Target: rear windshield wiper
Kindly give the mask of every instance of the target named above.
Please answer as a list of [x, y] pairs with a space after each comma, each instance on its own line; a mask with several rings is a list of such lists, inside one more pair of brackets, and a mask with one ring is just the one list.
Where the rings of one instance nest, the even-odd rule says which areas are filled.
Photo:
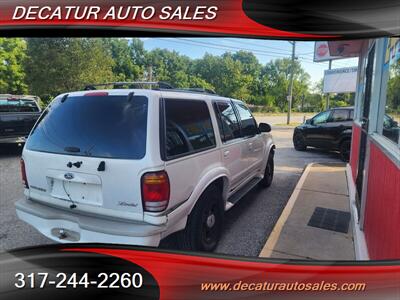
[[66, 148], [65, 146], [64, 151], [69, 152], [78, 153], [76, 152], [81, 152], [80, 148], [79, 147], [69, 146], [67, 147]]

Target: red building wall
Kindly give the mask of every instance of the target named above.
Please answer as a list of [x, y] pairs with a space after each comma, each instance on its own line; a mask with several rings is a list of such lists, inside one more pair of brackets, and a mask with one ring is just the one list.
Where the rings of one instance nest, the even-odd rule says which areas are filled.
[[382, 151], [382, 150], [371, 141], [369, 168], [368, 175], [368, 187], [364, 223], [364, 231], [369, 253], [370, 259], [398, 259], [400, 256], [400, 170]]
[[358, 165], [359, 149], [360, 140], [361, 128], [354, 123], [353, 122], [352, 135], [351, 153], [350, 156], [350, 164], [352, 172], [353, 179], [354, 183], [356, 179]]

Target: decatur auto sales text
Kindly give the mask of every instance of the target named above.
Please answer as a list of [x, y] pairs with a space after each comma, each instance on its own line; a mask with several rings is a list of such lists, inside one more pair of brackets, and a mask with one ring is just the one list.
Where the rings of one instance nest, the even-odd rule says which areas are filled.
[[154, 6], [112, 6], [105, 8], [98, 6], [74, 6], [16, 6], [12, 20], [149, 20], [155, 18], [162, 20], [212, 20], [217, 17], [218, 7], [214, 6], [178, 6], [174, 7], [170, 6], [164, 6], [157, 8]]

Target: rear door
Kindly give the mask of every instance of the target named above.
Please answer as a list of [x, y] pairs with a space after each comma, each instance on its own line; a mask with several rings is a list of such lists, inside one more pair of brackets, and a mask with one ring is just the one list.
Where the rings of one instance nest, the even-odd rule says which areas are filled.
[[311, 123], [307, 127], [305, 131], [305, 135], [308, 145], [316, 147], [325, 147], [327, 141], [329, 141], [329, 136], [327, 133], [328, 122], [331, 112], [330, 110], [319, 113], [314, 118], [313, 116]]
[[259, 132], [256, 120], [255, 120], [247, 106], [243, 102], [235, 100], [234, 103], [236, 109], [239, 115], [241, 124], [242, 135], [245, 140], [245, 144], [247, 148], [248, 154], [248, 161], [250, 177], [259, 172], [262, 164], [265, 146], [262, 138]]
[[162, 105], [163, 116], [162, 120], [163, 128], [160, 134], [162, 139], [161, 146], [162, 150], [161, 154], [165, 163], [165, 169], [168, 174], [171, 188], [170, 193], [170, 207], [175, 207], [188, 199], [192, 195], [193, 191], [205, 174], [220, 165], [220, 153], [216, 146], [216, 139], [211, 117], [212, 108], [211, 103], [206, 102], [203, 95], [179, 93], [172, 94], [168, 93], [163, 93]]
[[29, 197], [53, 205], [69, 208], [75, 206], [74, 211], [84, 211], [88, 213], [141, 220], [143, 219], [140, 182], [141, 176], [148, 166], [147, 148], [148, 98], [144, 96], [135, 96], [130, 99], [125, 95], [109, 96], [105, 94], [99, 95], [88, 93], [87, 95], [58, 98], [45, 111], [28, 139], [23, 153], [29, 186]]
[[249, 161], [248, 163], [249, 153], [247, 142], [242, 137], [240, 125], [238, 116], [233, 106], [232, 100], [218, 100], [214, 102], [214, 110], [216, 114], [222, 143], [221, 153], [225, 167], [229, 170], [230, 176], [230, 190], [234, 190], [244, 180], [248, 177]]
[[352, 118], [350, 115], [350, 109], [336, 109], [334, 110], [333, 110], [327, 125], [329, 139], [330, 139], [332, 143], [334, 143], [338, 141], [343, 131], [352, 127]]

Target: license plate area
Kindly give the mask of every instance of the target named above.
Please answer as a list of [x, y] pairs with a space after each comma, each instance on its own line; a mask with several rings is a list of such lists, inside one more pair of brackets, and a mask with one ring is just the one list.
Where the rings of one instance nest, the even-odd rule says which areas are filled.
[[101, 190], [101, 185], [97, 184], [90, 183], [84, 182], [75, 182], [61, 179], [51, 178], [50, 180], [52, 188], [51, 189], [51, 196], [57, 198], [69, 201], [71, 200], [77, 203], [88, 204], [92, 205], [101, 206], [103, 202]]

